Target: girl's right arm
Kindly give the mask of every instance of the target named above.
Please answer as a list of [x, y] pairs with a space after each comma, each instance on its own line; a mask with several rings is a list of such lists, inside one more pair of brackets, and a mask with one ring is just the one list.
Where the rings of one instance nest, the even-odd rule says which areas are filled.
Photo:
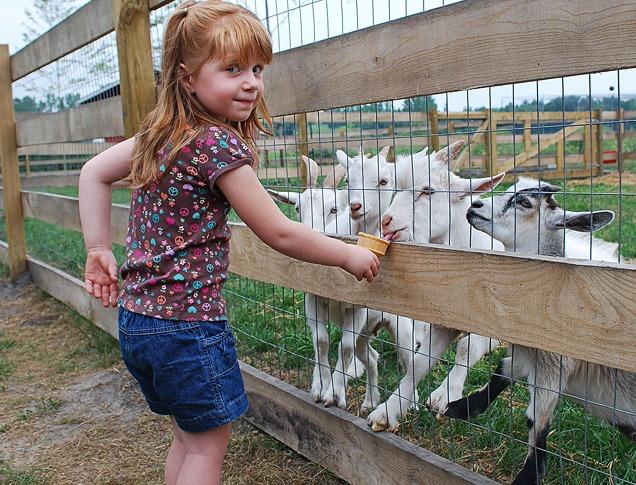
[[366, 278], [370, 283], [379, 271], [379, 259], [369, 250], [328, 237], [300, 223], [288, 219], [278, 208], [261, 184], [252, 168], [247, 164], [227, 172], [218, 177], [216, 184], [241, 218], [260, 239], [274, 249], [291, 257], [308, 262], [341, 267], [352, 274], [359, 280]]
[[118, 290], [117, 281], [117, 264], [112, 252], [111, 225], [110, 217], [111, 213], [112, 198], [111, 187], [113, 183], [126, 177], [130, 172], [131, 156], [135, 138], [131, 138], [108, 149], [88, 161], [82, 168], [79, 181], [79, 205], [80, 217], [87, 255], [87, 259], [85, 271], [85, 285], [87, 292], [100, 299], [105, 307], [117, 305]]

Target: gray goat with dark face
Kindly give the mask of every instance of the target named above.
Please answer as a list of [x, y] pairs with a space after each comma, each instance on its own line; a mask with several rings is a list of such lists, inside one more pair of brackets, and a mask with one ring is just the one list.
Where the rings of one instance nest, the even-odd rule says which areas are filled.
[[[632, 438], [636, 439], [636, 373], [591, 363], [541, 350], [511, 344], [508, 351], [512, 357], [504, 358], [486, 386], [470, 396], [449, 404], [446, 416], [465, 419], [482, 413], [488, 406], [513, 380], [526, 379], [530, 388], [530, 402], [526, 412], [529, 427], [528, 454], [523, 468], [514, 480], [513, 484], [535, 484], [544, 476], [546, 468], [546, 441], [555, 407], [562, 395], [583, 404], [589, 412], [616, 426]], [[608, 261], [618, 261], [617, 245], [593, 238], [588, 234], [582, 237], [575, 234], [593, 232], [612, 222], [615, 213], [606, 210], [591, 212], [574, 212], [563, 210], [552, 196], [561, 189], [556, 186], [530, 179], [522, 179], [506, 193], [489, 199], [475, 200], [465, 216], [471, 225], [503, 242], [506, 250], [522, 253], [575, 257]]]

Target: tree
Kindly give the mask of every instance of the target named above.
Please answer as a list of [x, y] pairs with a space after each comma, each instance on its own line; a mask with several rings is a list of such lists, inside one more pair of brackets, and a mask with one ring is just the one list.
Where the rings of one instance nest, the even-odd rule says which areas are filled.
[[29, 21], [28, 23], [23, 23], [26, 29], [22, 36], [23, 40], [28, 43], [34, 40], [49, 29], [63, 20], [76, 10], [78, 5], [78, 0], [34, 0], [32, 9], [26, 8], [25, 13]]
[[[41, 77], [23, 85], [24, 89], [33, 95], [14, 99], [14, 104], [16, 111], [55, 111], [75, 106], [80, 98], [79, 93], [63, 93], [63, 89], [81, 80], [68, 77], [67, 73], [75, 71], [70, 69], [72, 61], [62, 58], [53, 66], [40, 69]], [[31, 42], [73, 13], [84, 0], [35, 0], [31, 8], [26, 8], [25, 12], [28, 22], [24, 23], [25, 31], [22, 36], [26, 42]], [[93, 56], [87, 56], [92, 62]]]
[[29, 96], [25, 96], [22, 98], [14, 98], [14, 108], [16, 112], [38, 112], [45, 111], [46, 105], [43, 101], [36, 101], [33, 97]]

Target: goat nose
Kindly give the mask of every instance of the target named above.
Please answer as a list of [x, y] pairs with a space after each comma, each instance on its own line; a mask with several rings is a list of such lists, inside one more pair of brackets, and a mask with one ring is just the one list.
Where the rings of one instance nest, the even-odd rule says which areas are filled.
[[479, 208], [483, 207], [484, 203], [479, 199], [477, 199], [473, 201], [471, 205], [472, 208]]
[[392, 216], [388, 215], [385, 215], [382, 219], [381, 223], [382, 227], [386, 227], [390, 224], [392, 220]]
[[355, 212], [356, 211], [360, 210], [362, 206], [360, 203], [351, 203], [350, 206], [351, 210]]

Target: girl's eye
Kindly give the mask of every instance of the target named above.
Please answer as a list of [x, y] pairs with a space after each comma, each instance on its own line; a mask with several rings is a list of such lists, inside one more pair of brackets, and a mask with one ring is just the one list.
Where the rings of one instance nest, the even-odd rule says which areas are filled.
[[227, 71], [232, 74], [236, 74], [240, 72], [240, 70], [238, 66], [231, 66], [227, 68], [226, 67], [226, 72]]
[[525, 199], [521, 199], [520, 202], [519, 202], [522, 207], [530, 209], [531, 207], [532, 209], [532, 205], [530, 201], [524, 198]]
[[383, 179], [379, 181], [379, 185], [384, 186], [388, 184], [388, 180], [387, 179]]
[[263, 66], [261, 65], [257, 65], [253, 67], [252, 70], [254, 74], [258, 75], [262, 74], [263, 70]]

